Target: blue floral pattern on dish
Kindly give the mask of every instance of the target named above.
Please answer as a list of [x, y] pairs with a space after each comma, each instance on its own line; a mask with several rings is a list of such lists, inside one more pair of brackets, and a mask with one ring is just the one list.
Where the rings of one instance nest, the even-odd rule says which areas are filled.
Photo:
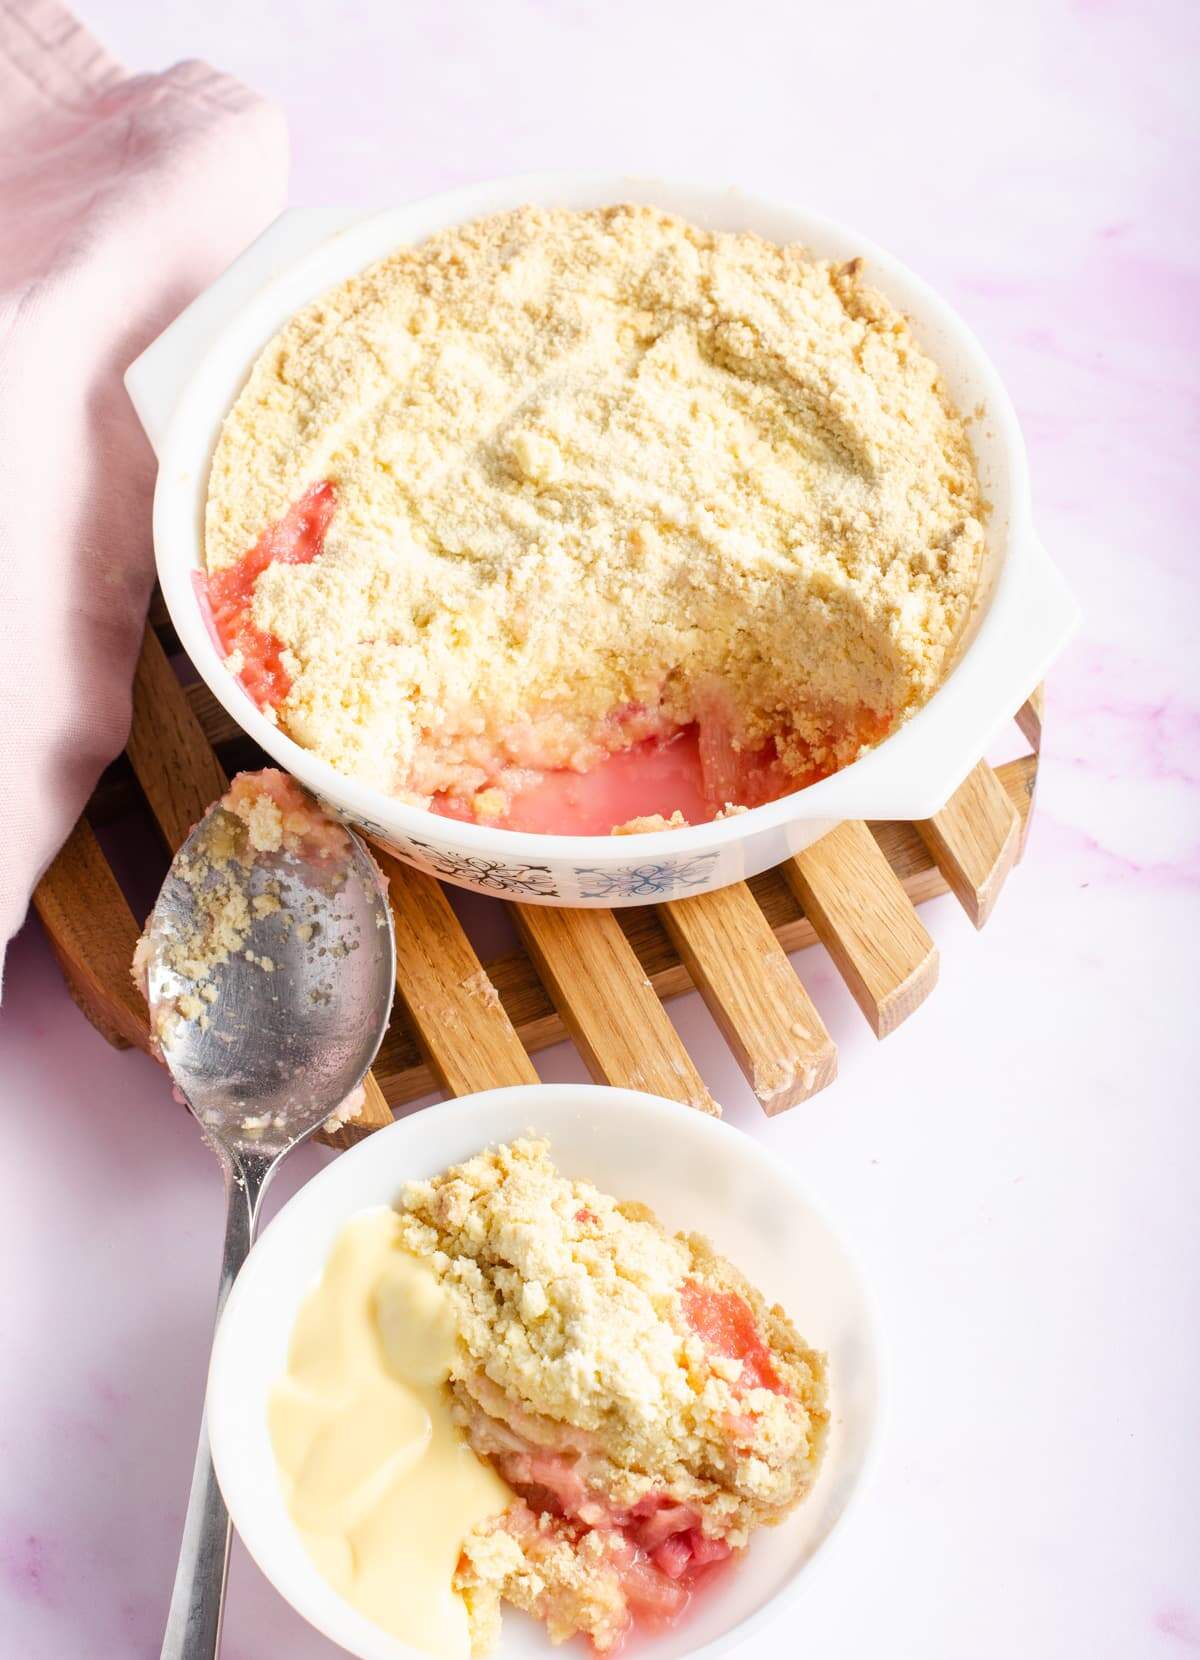
[[394, 849], [396, 844], [389, 835], [386, 827], [370, 819], [357, 814], [351, 815], [338, 812], [337, 816], [344, 822], [357, 829], [370, 838]]
[[574, 873], [581, 881], [580, 899], [630, 898], [649, 900], [676, 893], [680, 890], [702, 886], [709, 880], [719, 854], [714, 852], [683, 860], [669, 860], [610, 870], [588, 867], [576, 867]]
[[532, 864], [511, 865], [496, 859], [452, 853], [413, 838], [407, 845], [413, 856], [430, 866], [436, 875], [452, 880], [456, 879], [475, 887], [519, 896], [559, 897], [559, 890], [549, 866]]

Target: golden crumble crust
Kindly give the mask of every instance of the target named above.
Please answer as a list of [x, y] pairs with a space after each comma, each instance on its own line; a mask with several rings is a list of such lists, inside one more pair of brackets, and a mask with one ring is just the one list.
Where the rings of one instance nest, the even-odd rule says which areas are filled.
[[253, 621], [282, 641], [291, 686], [277, 713], [286, 730], [345, 772], [412, 800], [488, 790], [504, 768], [591, 765], [603, 752], [612, 712], [644, 704], [685, 726], [721, 698], [737, 744], [750, 748], [773, 736], [790, 773], [833, 769], [922, 702], [940, 681], [972, 600], [983, 551], [983, 506], [965, 427], [903, 317], [865, 281], [860, 261], [835, 264], [748, 234], [709, 233], [649, 207], [617, 206], [584, 212], [525, 208], [488, 217], [395, 252], [301, 310], [265, 349], [227, 419], [213, 461], [205, 523], [209, 571], [233, 566], [314, 482], [330, 481], [338, 504], [319, 560], [269, 566], [254, 589]]
[[[804, 1343], [781, 1308], [768, 1306], [754, 1287], [698, 1234], [668, 1234], [645, 1206], [622, 1202], [557, 1172], [545, 1142], [527, 1139], [481, 1154], [435, 1179], [406, 1188], [401, 1233], [404, 1246], [430, 1261], [454, 1300], [460, 1341], [450, 1380], [462, 1420], [478, 1450], [501, 1452], [511, 1430], [527, 1444], [577, 1453], [588, 1486], [622, 1507], [661, 1491], [698, 1509], [708, 1531], [741, 1545], [751, 1525], [780, 1519], [808, 1490], [819, 1466], [828, 1418], [825, 1357]], [[749, 1305], [780, 1387], [742, 1386], [740, 1362], [714, 1352], [689, 1324], [682, 1301], [685, 1282], [734, 1292]]]

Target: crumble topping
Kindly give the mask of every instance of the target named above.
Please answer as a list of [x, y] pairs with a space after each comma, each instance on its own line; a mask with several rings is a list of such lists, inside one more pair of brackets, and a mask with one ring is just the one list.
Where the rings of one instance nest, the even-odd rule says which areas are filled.
[[450, 1297], [458, 1337], [449, 1377], [456, 1415], [476, 1452], [488, 1459], [524, 1502], [467, 1538], [458, 1580], [482, 1632], [492, 1629], [500, 1596], [544, 1618], [556, 1639], [585, 1629], [601, 1651], [613, 1645], [636, 1610], [673, 1616], [686, 1600], [688, 1577], [742, 1547], [754, 1525], [778, 1522], [808, 1492], [821, 1462], [828, 1416], [824, 1357], [803, 1343], [781, 1307], [769, 1307], [751, 1284], [698, 1234], [667, 1234], [649, 1210], [560, 1175], [543, 1141], [527, 1139], [480, 1154], [434, 1179], [407, 1185], [397, 1240], [431, 1265]]
[[[529, 769], [587, 769], [610, 751], [699, 722], [724, 736], [713, 806], [737, 794], [737, 756], [771, 745], [788, 788], [844, 765], [927, 698], [943, 674], [975, 589], [983, 548], [983, 506], [964, 425], [902, 316], [866, 282], [860, 260], [835, 264], [748, 234], [708, 233], [652, 208], [621, 206], [585, 212], [523, 208], [452, 229], [389, 256], [300, 311], [264, 351], [225, 423], [213, 462], [206, 519], [207, 568], [216, 580], [256, 550], [247, 636], [263, 646], [270, 706], [291, 735], [346, 773], [423, 805], [444, 791], [490, 821]], [[268, 561], [271, 526], [294, 551]]]
[[[268, 768], [255, 773], [243, 773], [236, 776], [220, 803], [244, 824], [251, 853], [287, 852], [315, 859], [331, 858], [343, 853], [349, 844], [346, 830], [329, 816], [292, 777], [278, 769]], [[269, 894], [254, 899], [255, 911], [261, 915], [279, 907]]]
[[[274, 957], [250, 949], [246, 943], [256, 920], [278, 914], [283, 939], [294, 924], [290, 913], [283, 911], [278, 891], [273, 885], [257, 895], [247, 891], [248, 873], [257, 856], [285, 851], [318, 859], [334, 857], [345, 848], [349, 839], [343, 827], [328, 817], [290, 775], [274, 768], [236, 775], [219, 803], [229, 816], [213, 816], [201, 846], [176, 858], [172, 869], [197, 895], [193, 924], [161, 943], [163, 963], [186, 985], [176, 996], [162, 999], [155, 1010], [152, 1037], [157, 1046], [172, 1041], [183, 1022], [197, 1021], [203, 1031], [210, 1025], [209, 1009], [218, 999], [218, 972], [236, 955], [270, 974], [276, 970]], [[148, 929], [139, 937], [131, 966], [131, 976], [145, 998], [151, 945]], [[302, 924], [298, 931], [302, 942], [312, 937], [312, 925]]]
[[645, 833], [686, 827], [687, 822], [681, 810], [677, 809], [668, 818], [662, 814], [639, 815], [613, 828], [612, 835], [625, 835]]

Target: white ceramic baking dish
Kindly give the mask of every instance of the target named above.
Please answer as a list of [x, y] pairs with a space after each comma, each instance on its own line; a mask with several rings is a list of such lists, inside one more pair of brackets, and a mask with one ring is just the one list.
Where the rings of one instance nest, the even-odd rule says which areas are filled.
[[[777, 864], [846, 819], [923, 819], [939, 809], [1042, 677], [1076, 625], [1076, 606], [1033, 529], [1026, 455], [1014, 411], [997, 373], [968, 329], [932, 291], [900, 263], [856, 233], [793, 207], [723, 188], [624, 176], [535, 175], [474, 186], [369, 216], [326, 210], [293, 210], [281, 216], [127, 371], [126, 385], [159, 459], [153, 531], [160, 584], [179, 638], [209, 688], [245, 731], [338, 814], [414, 865], [468, 888], [537, 903], [607, 907], [670, 899], [718, 888]], [[390, 250], [470, 218], [526, 203], [583, 208], [619, 201], [648, 202], [712, 229], [752, 230], [778, 242], [802, 242], [819, 257], [866, 257], [873, 280], [912, 318], [919, 340], [939, 364], [959, 408], [982, 413], [971, 427], [984, 494], [992, 505], [980, 597], [955, 665], [931, 702], [878, 747], [837, 774], [792, 795], [727, 820], [629, 838], [550, 836], [455, 821], [406, 805], [338, 772], [269, 722], [224, 666], [199, 599], [197, 576], [204, 570], [202, 528], [210, 463], [219, 428], [260, 350], [296, 309]]]
[[[828, 1354], [832, 1415], [825, 1459], [811, 1495], [782, 1525], [755, 1533], [742, 1561], [706, 1590], [676, 1629], [635, 1644], [639, 1660], [717, 1660], [800, 1597], [869, 1477], [885, 1414], [885, 1352], [875, 1310], [854, 1263], [831, 1226], [769, 1151], [729, 1126], [675, 1102], [631, 1091], [590, 1085], [545, 1085], [494, 1090], [456, 1100], [452, 1112], [435, 1106], [401, 1120], [335, 1160], [288, 1202], [252, 1250], [230, 1294], [214, 1340], [206, 1410], [215, 1469], [234, 1524], [251, 1555], [278, 1591], [315, 1627], [360, 1660], [424, 1660], [419, 1652], [386, 1633], [344, 1601], [317, 1573], [287, 1512], [269, 1437], [267, 1407], [270, 1391], [285, 1370], [289, 1339], [301, 1301], [319, 1277], [337, 1232], [356, 1212], [395, 1202], [405, 1181], [431, 1176], [481, 1149], [533, 1131], [548, 1138], [559, 1168], [612, 1194], [649, 1204], [671, 1230], [697, 1229], [750, 1276], [770, 1301], [783, 1303], [805, 1339]], [[554, 1649], [541, 1626], [508, 1609], [494, 1660], [542, 1660], [585, 1653], [583, 1643]]]

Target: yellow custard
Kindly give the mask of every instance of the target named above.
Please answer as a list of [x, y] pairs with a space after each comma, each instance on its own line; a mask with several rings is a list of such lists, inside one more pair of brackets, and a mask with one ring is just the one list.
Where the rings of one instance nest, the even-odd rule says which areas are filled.
[[341, 1230], [317, 1287], [305, 1299], [293, 1330], [286, 1373], [272, 1392], [268, 1412], [270, 1433], [290, 1513], [321, 1573], [347, 1601], [388, 1632], [445, 1660], [467, 1660], [472, 1645], [466, 1606], [451, 1584], [464, 1538], [475, 1526], [505, 1511], [514, 1494], [471, 1450], [452, 1418], [444, 1385], [454, 1353], [454, 1326], [447, 1296], [432, 1269], [400, 1246], [398, 1215], [385, 1207], [359, 1215]]

